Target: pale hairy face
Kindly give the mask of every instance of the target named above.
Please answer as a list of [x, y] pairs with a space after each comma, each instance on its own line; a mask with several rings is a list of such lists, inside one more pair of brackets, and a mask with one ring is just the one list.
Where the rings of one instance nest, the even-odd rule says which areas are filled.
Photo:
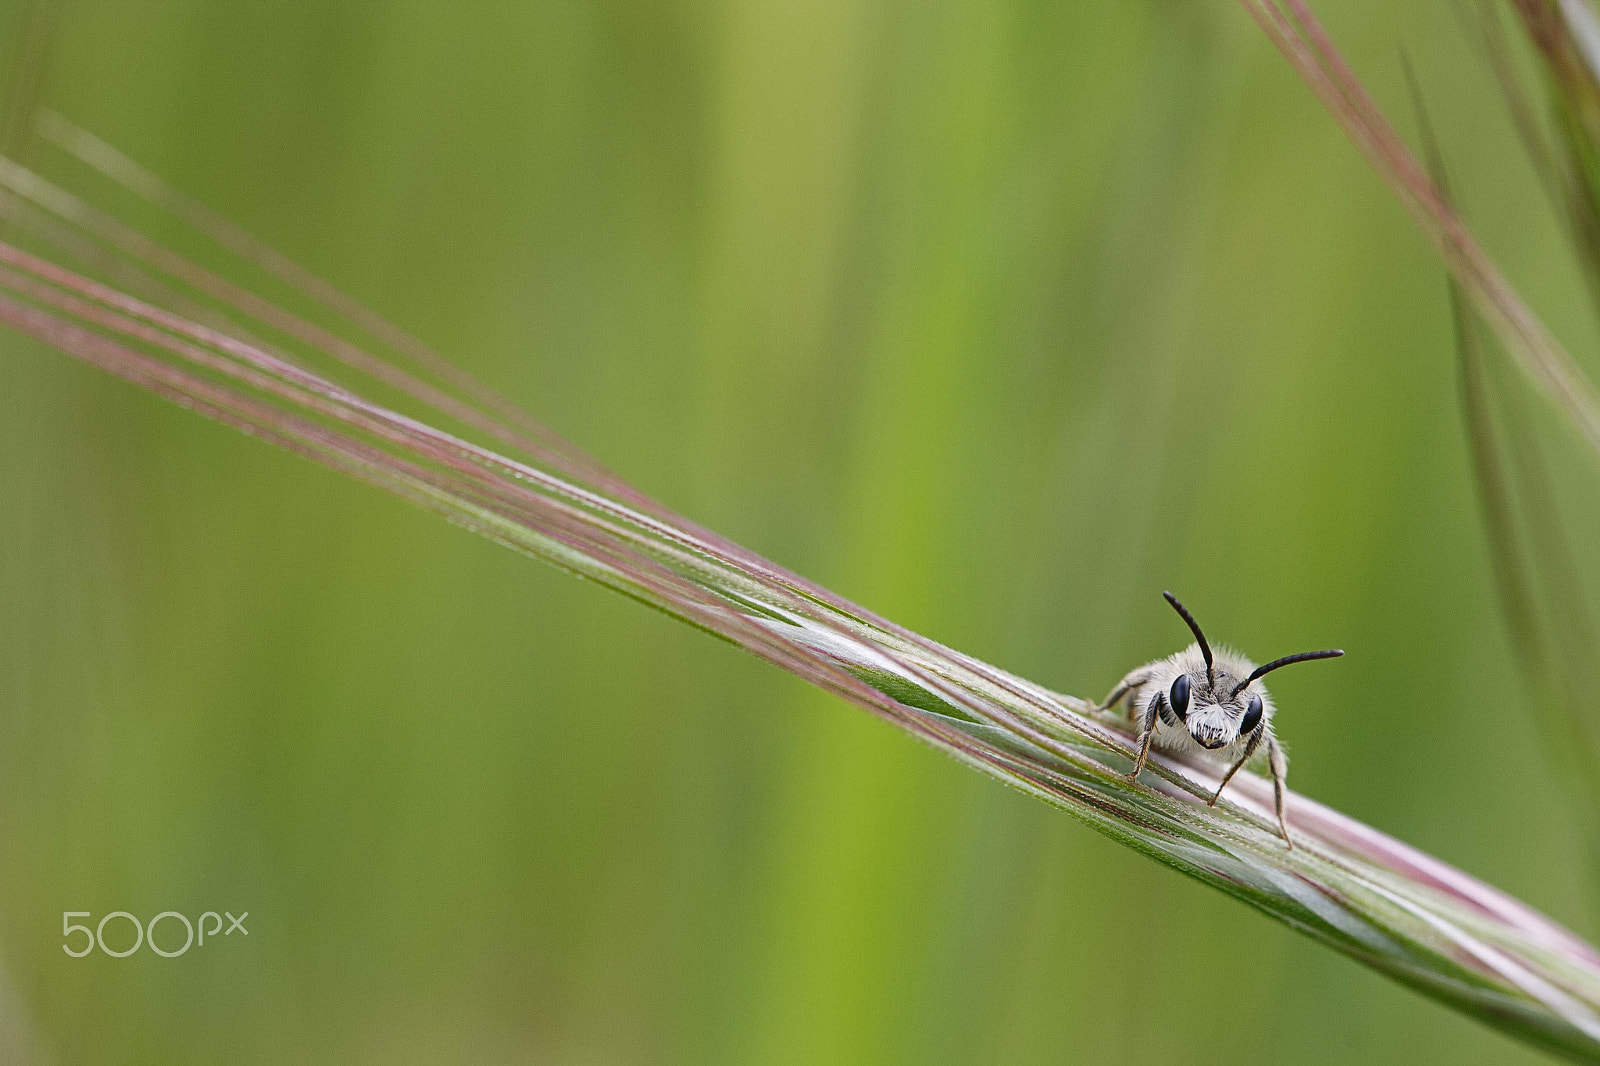
[[1269, 724], [1274, 710], [1270, 696], [1259, 680], [1235, 692], [1256, 665], [1230, 649], [1220, 649], [1209, 675], [1199, 644], [1192, 644], [1181, 652], [1151, 665], [1151, 675], [1141, 699], [1147, 708], [1149, 700], [1162, 696], [1158, 737], [1168, 747], [1187, 746], [1173, 743], [1180, 731], [1198, 748], [1208, 752], [1219, 752], [1245, 742], [1264, 720]]

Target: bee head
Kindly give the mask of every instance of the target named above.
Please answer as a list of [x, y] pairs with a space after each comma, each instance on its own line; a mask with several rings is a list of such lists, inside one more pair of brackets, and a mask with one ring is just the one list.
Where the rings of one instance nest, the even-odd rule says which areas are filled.
[[1205, 672], [1183, 672], [1174, 679], [1165, 695], [1168, 708], [1197, 744], [1210, 751], [1224, 748], [1260, 729], [1265, 711], [1265, 688], [1253, 684], [1265, 674], [1292, 663], [1343, 656], [1343, 651], [1334, 649], [1300, 653], [1280, 658], [1254, 669], [1246, 678], [1236, 678], [1226, 670], [1217, 668], [1210, 646], [1193, 616], [1169, 591], [1163, 596], [1193, 632], [1205, 664]]

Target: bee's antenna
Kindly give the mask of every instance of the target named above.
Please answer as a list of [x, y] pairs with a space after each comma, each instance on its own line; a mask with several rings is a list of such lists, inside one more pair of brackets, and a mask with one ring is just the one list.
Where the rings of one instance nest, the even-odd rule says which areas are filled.
[[1236, 686], [1230, 696], [1230, 700], [1251, 683], [1265, 674], [1281, 667], [1299, 662], [1340, 657], [1345, 653], [1341, 650], [1331, 649], [1294, 654], [1277, 659], [1257, 668], [1242, 682]]
[[1169, 591], [1164, 591], [1163, 595], [1167, 602], [1173, 607], [1195, 635], [1205, 660], [1207, 671], [1208, 686], [1214, 683], [1213, 672], [1213, 655], [1208, 643], [1198, 624], [1190, 613], [1176, 597]]

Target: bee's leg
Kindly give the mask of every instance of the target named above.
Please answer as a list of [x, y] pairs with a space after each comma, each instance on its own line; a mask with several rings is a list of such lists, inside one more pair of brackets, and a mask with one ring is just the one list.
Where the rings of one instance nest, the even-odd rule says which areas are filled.
[[1150, 701], [1139, 722], [1139, 750], [1134, 766], [1128, 775], [1130, 780], [1136, 780], [1145, 766], [1162, 705], [1165, 699], [1165, 693], [1158, 691]]
[[1208, 805], [1215, 806], [1223, 790], [1231, 779], [1245, 764], [1253, 756], [1259, 745], [1265, 732], [1263, 727], [1259, 726], [1252, 735], [1243, 754], [1239, 760], [1229, 768], [1219, 784]]
[[1146, 682], [1149, 677], [1149, 671], [1141, 669], [1129, 673], [1115, 686], [1103, 701], [1092, 709], [1092, 713], [1100, 713], [1111, 710], [1119, 702], [1132, 690]]
[[1278, 820], [1281, 834], [1287, 846], [1292, 849], [1293, 845], [1288, 828], [1285, 809], [1286, 789], [1286, 760], [1274, 736], [1267, 739], [1270, 766], [1274, 784], [1275, 809]]

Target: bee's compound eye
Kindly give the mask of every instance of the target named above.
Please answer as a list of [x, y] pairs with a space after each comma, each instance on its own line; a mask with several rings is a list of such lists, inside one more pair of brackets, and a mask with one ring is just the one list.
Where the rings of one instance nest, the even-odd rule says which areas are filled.
[[1247, 704], [1245, 713], [1240, 724], [1240, 736], [1247, 734], [1256, 729], [1262, 717], [1263, 711], [1263, 704], [1259, 695], [1252, 693]]
[[1180, 674], [1174, 681], [1170, 690], [1170, 703], [1174, 711], [1180, 720], [1185, 720], [1189, 704], [1191, 684], [1188, 674]]

